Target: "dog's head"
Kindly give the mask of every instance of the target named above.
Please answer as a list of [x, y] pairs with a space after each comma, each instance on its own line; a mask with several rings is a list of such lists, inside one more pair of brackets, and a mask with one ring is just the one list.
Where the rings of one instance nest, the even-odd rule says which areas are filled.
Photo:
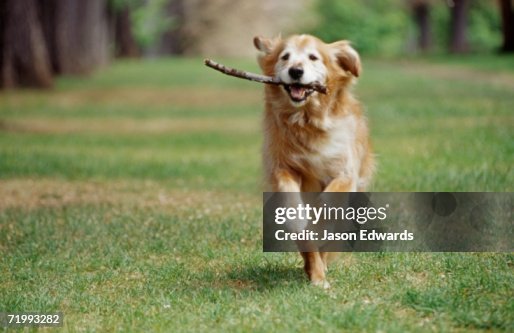
[[338, 85], [346, 84], [352, 77], [359, 77], [361, 70], [360, 59], [358, 54], [350, 45], [348, 41], [343, 41], [327, 44], [315, 37], [308, 35], [295, 35], [285, 39], [279, 37], [271, 39], [260, 37], [254, 37], [254, 45], [261, 53], [259, 57], [259, 63], [265, 75], [277, 77], [288, 85], [279, 88], [283, 96], [295, 107], [301, 107], [312, 101], [320, 98], [319, 94], [313, 90], [302, 86], [316, 81], [327, 86], [329, 93]]

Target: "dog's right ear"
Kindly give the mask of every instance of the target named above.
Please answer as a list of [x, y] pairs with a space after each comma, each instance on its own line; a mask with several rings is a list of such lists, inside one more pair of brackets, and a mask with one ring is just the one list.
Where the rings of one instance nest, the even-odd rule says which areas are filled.
[[266, 54], [270, 54], [273, 50], [278, 44], [280, 40], [280, 37], [272, 38], [272, 39], [259, 36], [255, 36], [253, 40], [254, 45], [256, 48], [258, 50], [265, 53]]

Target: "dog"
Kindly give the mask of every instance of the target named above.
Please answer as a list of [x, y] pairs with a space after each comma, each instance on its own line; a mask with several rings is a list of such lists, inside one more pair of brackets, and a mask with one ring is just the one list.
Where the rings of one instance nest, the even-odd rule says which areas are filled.
[[[355, 80], [361, 73], [361, 61], [359, 55], [349, 42], [344, 40], [328, 44], [311, 35], [294, 35], [287, 38], [274, 38], [254, 37], [254, 46], [259, 50], [258, 62], [263, 74], [279, 78], [285, 86], [265, 85], [265, 92], [263, 160], [265, 179], [273, 192], [347, 192], [364, 191], [370, 182], [375, 168], [375, 162], [370, 143], [368, 125], [360, 103], [352, 94], [352, 86]], [[331, 254], [313, 246], [310, 252], [301, 252], [304, 262], [304, 269], [312, 284], [328, 288], [326, 273]], [[327, 87], [327, 94], [322, 94], [304, 86], [317, 81]]]

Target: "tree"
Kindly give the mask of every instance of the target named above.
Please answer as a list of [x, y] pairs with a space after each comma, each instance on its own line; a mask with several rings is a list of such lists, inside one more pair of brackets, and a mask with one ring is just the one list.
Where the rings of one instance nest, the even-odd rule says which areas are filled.
[[109, 30], [107, 5], [106, 0], [68, 0], [64, 1], [54, 0], [50, 0], [49, 10], [53, 10], [53, 23], [47, 33], [49, 41], [49, 45], [52, 45], [50, 52], [54, 66], [55, 72], [59, 74], [86, 74], [90, 72], [94, 69], [106, 65], [109, 61]]
[[450, 0], [449, 2], [451, 7], [450, 30], [450, 38], [449, 51], [452, 53], [464, 53], [468, 51], [468, 47], [467, 30], [468, 26], [469, 0]]
[[140, 47], [137, 41], [135, 34], [134, 16], [137, 16], [137, 10], [143, 7], [148, 0], [107, 0], [108, 10], [108, 19], [111, 32], [112, 43], [114, 47], [114, 53], [116, 57], [123, 58], [135, 58], [140, 56], [141, 52]]
[[170, 25], [166, 31], [163, 34], [161, 38], [158, 52], [161, 54], [180, 54], [184, 53], [184, 47], [183, 38], [181, 28], [185, 20], [185, 7], [184, 0], [169, 0], [165, 7], [165, 10], [168, 17], [172, 20]]
[[503, 44], [501, 48], [501, 52], [510, 53], [514, 52], [514, 3], [510, 0], [500, 0], [500, 7], [502, 22]]
[[39, 0], [5, 0], [0, 3], [0, 69], [1, 73], [0, 82], [0, 87], [13, 88], [20, 86], [49, 87], [52, 85], [52, 72], [48, 52], [45, 41], [39, 16]]
[[120, 8], [114, 8], [114, 33], [115, 53], [117, 57], [127, 57], [132, 58], [139, 57], [140, 53], [139, 48], [136, 42], [133, 31], [133, 27], [131, 15], [131, 8], [127, 3]]
[[432, 31], [430, 17], [430, 0], [415, 0], [411, 2], [412, 14], [418, 30], [417, 47], [422, 51], [427, 51], [431, 48], [432, 42]]
[[54, 74], [85, 74], [109, 62], [109, 32], [107, 6], [106, 0], [44, 0], [2, 0], [0, 4], [0, 87], [32, 86], [37, 87], [51, 87]]

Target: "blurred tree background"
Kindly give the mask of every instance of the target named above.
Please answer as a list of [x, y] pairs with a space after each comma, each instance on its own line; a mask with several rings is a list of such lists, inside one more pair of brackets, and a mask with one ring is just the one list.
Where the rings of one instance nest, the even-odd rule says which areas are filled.
[[[343, 36], [352, 41], [361, 53], [384, 55], [401, 55], [406, 53], [429, 52], [450, 52], [454, 53], [477, 52], [494, 52], [500, 47], [502, 40], [499, 2], [491, 0], [410, 0], [372, 1], [347, 0], [349, 1], [326, 0], [318, 1], [316, 6], [319, 17], [319, 23], [312, 32], [327, 40], [337, 40]], [[508, 9], [512, 12], [512, 5]]]
[[246, 1], [214, 0], [22, 0], [3, 0], [0, 4], [0, 87], [13, 88], [21, 86], [51, 87], [56, 75], [82, 75], [107, 65], [113, 57], [152, 57], [176, 55], [196, 56], [200, 55], [241, 57], [255, 54], [250, 42], [254, 35], [285, 35], [295, 32], [310, 32], [327, 41], [349, 39], [362, 54], [381, 57], [426, 54], [494, 52], [514, 53], [514, 5], [512, 0], [393, 0], [387, 1], [365, 0], [300, 0], [276, 1], [272, 0]]

